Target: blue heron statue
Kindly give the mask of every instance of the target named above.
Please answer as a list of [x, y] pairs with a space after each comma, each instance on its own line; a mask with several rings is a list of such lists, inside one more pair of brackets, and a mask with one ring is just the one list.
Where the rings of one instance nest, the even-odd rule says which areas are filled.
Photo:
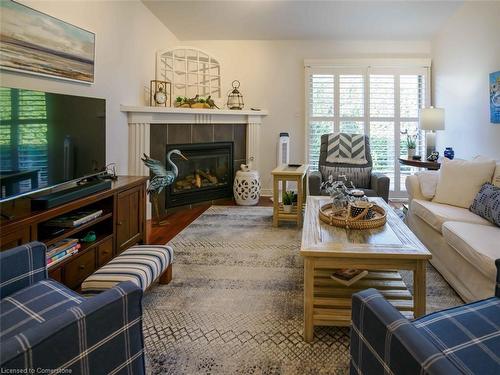
[[145, 154], [141, 159], [148, 168], [154, 173], [154, 177], [150, 179], [150, 183], [147, 189], [147, 193], [151, 196], [158, 224], [160, 224], [160, 214], [158, 204], [158, 196], [164, 189], [172, 184], [176, 179], [178, 175], [178, 168], [175, 163], [172, 162], [171, 158], [173, 154], [176, 154], [185, 160], [188, 160], [177, 148], [167, 153], [167, 163], [171, 166], [172, 170], [167, 170], [163, 164], [159, 161], [151, 158]]

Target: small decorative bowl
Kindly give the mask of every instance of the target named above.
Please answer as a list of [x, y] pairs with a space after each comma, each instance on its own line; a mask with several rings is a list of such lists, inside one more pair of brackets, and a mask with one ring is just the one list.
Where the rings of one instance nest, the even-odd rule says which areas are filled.
[[351, 196], [358, 197], [360, 198], [365, 196], [365, 192], [363, 190], [359, 189], [351, 189], [349, 193]]

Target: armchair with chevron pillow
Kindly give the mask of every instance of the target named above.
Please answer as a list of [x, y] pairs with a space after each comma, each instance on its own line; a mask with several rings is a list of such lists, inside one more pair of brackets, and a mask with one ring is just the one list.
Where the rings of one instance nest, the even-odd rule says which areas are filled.
[[309, 195], [327, 195], [327, 193], [321, 189], [322, 182], [327, 181], [329, 176], [333, 176], [334, 180], [342, 180], [344, 177], [349, 181], [353, 183], [355, 187], [363, 190], [367, 196], [378, 197], [382, 197], [387, 203], [389, 194], [390, 178], [381, 173], [373, 172], [373, 164], [370, 149], [369, 138], [365, 135], [361, 134], [341, 133], [326, 134], [321, 136], [320, 156], [318, 170], [310, 173], [309, 178]]

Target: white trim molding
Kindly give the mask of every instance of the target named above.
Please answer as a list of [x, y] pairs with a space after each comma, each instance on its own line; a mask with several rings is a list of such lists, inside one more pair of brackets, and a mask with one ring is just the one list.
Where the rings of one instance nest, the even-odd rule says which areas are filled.
[[411, 67], [409, 68], [422, 67], [427, 68], [431, 67], [431, 58], [339, 58], [335, 59], [304, 59], [304, 67], [311, 68], [319, 68], [324, 67], [328, 68], [337, 67], [390, 67], [396, 67], [400, 68]]
[[122, 105], [120, 110], [127, 113], [129, 130], [129, 141], [128, 174], [133, 175], [141, 175], [146, 176], [150, 174], [139, 158], [145, 153], [149, 155], [150, 151], [150, 124], [183, 124], [187, 125], [196, 124], [246, 124], [246, 158], [252, 169], [259, 170], [260, 148], [260, 129], [264, 117], [269, 113], [265, 110], [256, 111], [250, 110], [234, 110], [200, 109], [161, 107], [128, 106]]

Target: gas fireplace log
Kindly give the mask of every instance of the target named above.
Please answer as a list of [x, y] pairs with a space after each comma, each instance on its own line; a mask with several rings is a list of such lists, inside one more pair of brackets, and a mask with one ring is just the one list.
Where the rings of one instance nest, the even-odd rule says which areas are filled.
[[217, 184], [218, 180], [216, 176], [213, 176], [208, 173], [205, 172], [201, 170], [196, 170], [197, 174], [205, 178], [213, 184]]
[[191, 188], [193, 185], [191, 181], [185, 180], [181, 180], [176, 182], [176, 187], [184, 189], [187, 188]]
[[199, 174], [197, 173], [195, 176], [195, 186], [199, 188], [201, 188], [202, 184], [201, 182], [201, 178]]

